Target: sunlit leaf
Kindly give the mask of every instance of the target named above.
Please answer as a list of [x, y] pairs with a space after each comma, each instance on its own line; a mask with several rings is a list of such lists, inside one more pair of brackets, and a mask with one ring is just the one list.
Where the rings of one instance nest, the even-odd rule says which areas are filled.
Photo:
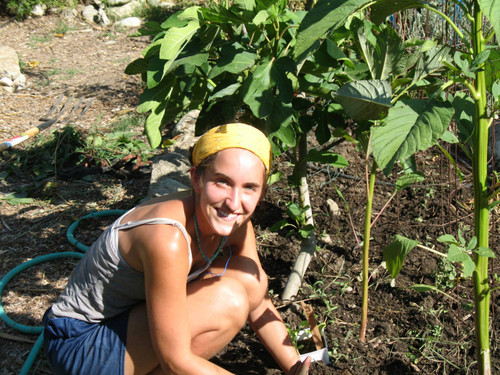
[[315, 5], [306, 15], [302, 21], [298, 30], [296, 46], [294, 52], [294, 56], [297, 61], [301, 61], [306, 58], [307, 54], [312, 51], [315, 47], [319, 45], [318, 41], [344, 24], [349, 16], [364, 5], [370, 1], [364, 0], [318, 0]]
[[480, 6], [481, 10], [491, 24], [495, 32], [497, 38], [497, 42], [500, 43], [500, 1], [496, 0], [479, 0], [477, 1]]
[[386, 263], [387, 268], [393, 279], [398, 275], [401, 269], [405, 259], [407, 255], [418, 243], [418, 241], [409, 239], [400, 235], [395, 235], [393, 241], [388, 246], [384, 248], [383, 253], [383, 258]]
[[315, 149], [310, 149], [307, 156], [307, 160], [311, 162], [317, 162], [323, 164], [328, 164], [335, 167], [340, 168], [346, 167], [349, 163], [342, 155], [327, 151], [319, 151]]
[[372, 144], [374, 157], [379, 167], [388, 175], [396, 161], [400, 159], [405, 159], [418, 151], [422, 151], [433, 145], [442, 135], [447, 128], [450, 122], [454, 112], [451, 103], [447, 102], [441, 102], [431, 99], [426, 100], [410, 100], [390, 109], [387, 117], [383, 126], [375, 127], [372, 131]]

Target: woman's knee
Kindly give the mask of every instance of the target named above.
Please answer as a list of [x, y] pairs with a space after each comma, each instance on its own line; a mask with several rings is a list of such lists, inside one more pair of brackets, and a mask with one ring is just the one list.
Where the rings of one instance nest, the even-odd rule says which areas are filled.
[[214, 297], [214, 303], [218, 306], [219, 314], [239, 325], [243, 326], [247, 319], [250, 308], [247, 291], [240, 281], [229, 277], [221, 277], [217, 282], [221, 284], [218, 286], [216, 295]]
[[248, 296], [250, 310], [252, 310], [259, 306], [267, 292], [268, 283], [267, 276], [263, 270], [251, 259], [244, 257], [235, 257], [232, 272], [229, 276], [236, 278], [244, 287]]

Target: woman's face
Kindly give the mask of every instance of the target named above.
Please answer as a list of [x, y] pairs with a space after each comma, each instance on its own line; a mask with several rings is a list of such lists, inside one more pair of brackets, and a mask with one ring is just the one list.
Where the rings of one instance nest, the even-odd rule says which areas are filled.
[[197, 177], [194, 172], [196, 168], [192, 168], [191, 174], [194, 189], [199, 198], [200, 211], [203, 216], [203, 223], [197, 212], [200, 228], [205, 234], [214, 233], [223, 236], [227, 236], [251, 217], [263, 193], [265, 178], [265, 168], [260, 158], [248, 150], [236, 148], [230, 148], [218, 152], [212, 162], [205, 170], [201, 176]]

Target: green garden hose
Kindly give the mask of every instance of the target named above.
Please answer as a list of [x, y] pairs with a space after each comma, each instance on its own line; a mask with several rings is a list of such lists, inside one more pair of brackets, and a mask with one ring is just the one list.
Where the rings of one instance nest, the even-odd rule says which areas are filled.
[[38, 334], [39, 336], [21, 370], [20, 375], [26, 375], [32, 366], [43, 344], [43, 326], [29, 326], [16, 322], [7, 315], [2, 305], [1, 298], [5, 286], [18, 274], [33, 266], [56, 259], [65, 258], [81, 258], [84, 252], [88, 251], [88, 246], [76, 240], [73, 234], [75, 230], [82, 220], [107, 216], [121, 216], [126, 210], [107, 210], [89, 214], [71, 224], [67, 231], [67, 238], [70, 244], [83, 252], [65, 252], [48, 254], [37, 257], [23, 263], [17, 266], [6, 274], [0, 281], [0, 318], [10, 327], [26, 334]]

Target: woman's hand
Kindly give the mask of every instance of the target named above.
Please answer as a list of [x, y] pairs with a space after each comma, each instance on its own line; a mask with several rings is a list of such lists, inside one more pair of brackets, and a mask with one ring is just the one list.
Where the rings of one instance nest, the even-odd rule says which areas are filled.
[[304, 362], [298, 361], [290, 370], [287, 375], [307, 375], [311, 361], [311, 357], [307, 357], [305, 361]]

